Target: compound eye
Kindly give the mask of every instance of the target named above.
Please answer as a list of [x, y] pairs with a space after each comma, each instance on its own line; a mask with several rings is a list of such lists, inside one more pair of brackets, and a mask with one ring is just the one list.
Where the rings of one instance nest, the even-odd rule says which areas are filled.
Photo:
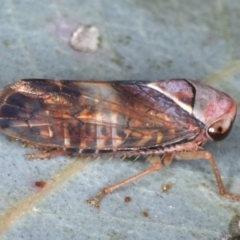
[[230, 118], [229, 117], [225, 117], [225, 118], [220, 119], [215, 122], [211, 124], [207, 130], [207, 134], [212, 140], [216, 141], [220, 141], [227, 137], [231, 130], [232, 126], [232, 122]]

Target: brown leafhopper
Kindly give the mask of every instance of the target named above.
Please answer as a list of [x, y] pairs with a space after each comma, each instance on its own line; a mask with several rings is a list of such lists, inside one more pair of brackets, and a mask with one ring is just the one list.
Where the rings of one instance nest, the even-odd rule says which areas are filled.
[[202, 150], [202, 146], [208, 141], [219, 141], [225, 138], [229, 133], [235, 118], [237, 109], [234, 101], [226, 94], [197, 81], [182, 79], [174, 79], [153, 82], [147, 81], [68, 81], [33, 79], [25, 79], [4, 88], [0, 93], [0, 130], [11, 137], [21, 140], [31, 146], [36, 148], [41, 152], [28, 155], [28, 158], [49, 158], [61, 154], [78, 157], [87, 156], [93, 157], [106, 156], [136, 157], [145, 155], [152, 165], [148, 169], [121, 182], [105, 188], [93, 198], [87, 201], [97, 208], [103, 196], [128, 183], [154, 171], [160, 170], [163, 165], [169, 165], [173, 159], [180, 160], [192, 160], [204, 158], [210, 163], [216, 178], [221, 195], [231, 199], [240, 200], [240, 196], [231, 194], [226, 191], [216, 164], [210, 152]]

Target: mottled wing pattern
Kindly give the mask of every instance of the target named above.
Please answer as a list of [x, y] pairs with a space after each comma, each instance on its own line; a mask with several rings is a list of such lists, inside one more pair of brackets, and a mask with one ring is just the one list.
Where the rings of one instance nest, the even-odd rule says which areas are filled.
[[81, 149], [104, 150], [113, 150], [111, 151], [145, 149], [163, 147], [181, 143], [195, 138], [199, 132], [199, 124], [195, 118], [168, 97], [156, 90], [147, 86], [148, 82], [135, 82], [67, 81], [30, 79], [28, 80], [22, 80], [12, 85], [5, 87], [0, 94], [0, 130], [13, 137], [21, 140], [35, 143], [42, 146]]

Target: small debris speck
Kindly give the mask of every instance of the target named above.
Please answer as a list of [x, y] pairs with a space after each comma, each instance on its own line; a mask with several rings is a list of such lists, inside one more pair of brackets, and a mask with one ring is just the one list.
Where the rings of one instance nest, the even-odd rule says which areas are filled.
[[143, 211], [142, 214], [143, 217], [148, 217], [149, 215], [147, 211]]
[[131, 197], [127, 196], [126, 196], [124, 200], [126, 202], [124, 203], [129, 203], [131, 201]]
[[76, 50], [83, 52], [96, 52], [99, 46], [99, 39], [100, 35], [99, 31], [96, 27], [92, 26], [86, 26], [80, 25], [72, 35], [71, 39], [70, 40], [70, 46], [74, 48]]
[[162, 188], [162, 192], [168, 192], [170, 190], [171, 186], [172, 185], [168, 183], [164, 183], [166, 184], [163, 184]]
[[35, 186], [36, 186], [40, 188], [44, 188], [45, 187], [47, 183], [44, 181], [37, 181], [35, 182]]

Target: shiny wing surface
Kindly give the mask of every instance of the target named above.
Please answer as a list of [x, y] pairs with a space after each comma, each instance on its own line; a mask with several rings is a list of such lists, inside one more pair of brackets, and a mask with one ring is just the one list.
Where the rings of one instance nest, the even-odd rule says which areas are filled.
[[164, 147], [170, 145], [176, 144], [193, 139], [197, 136], [200, 130], [198, 121], [165, 95], [154, 89], [148, 87], [146, 82], [129, 82], [73, 81], [67, 81], [32, 79], [27, 80], [22, 80], [12, 85], [5, 87], [0, 93], [0, 130], [13, 137], [21, 140], [38, 144], [42, 146], [66, 148], [101, 150], [108, 149], [115, 151], [120, 150], [149, 149], [147, 148]]

